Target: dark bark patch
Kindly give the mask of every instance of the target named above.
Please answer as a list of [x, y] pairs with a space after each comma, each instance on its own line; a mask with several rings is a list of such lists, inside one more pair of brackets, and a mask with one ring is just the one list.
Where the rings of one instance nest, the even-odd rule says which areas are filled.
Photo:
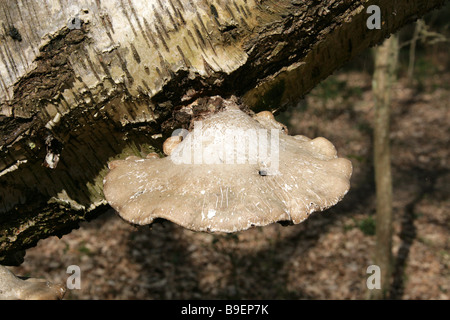
[[51, 99], [63, 90], [71, 87], [75, 79], [73, 69], [69, 61], [70, 54], [82, 46], [84, 41], [87, 37], [86, 25], [83, 23], [80, 29], [74, 29], [64, 28], [45, 45], [40, 48], [40, 54], [35, 60], [37, 65], [35, 69], [30, 72], [20, 79], [14, 86], [14, 96], [10, 103], [14, 108], [14, 115], [19, 117], [28, 118], [32, 117], [38, 110], [43, 101]]

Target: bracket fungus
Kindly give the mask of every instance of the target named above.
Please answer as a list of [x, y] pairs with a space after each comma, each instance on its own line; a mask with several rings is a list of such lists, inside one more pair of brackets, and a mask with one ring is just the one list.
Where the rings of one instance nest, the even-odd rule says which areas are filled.
[[53, 284], [45, 280], [33, 278], [29, 278], [24, 280], [16, 276], [4, 266], [0, 266], [0, 300], [57, 300], [62, 299], [67, 289], [61, 284]]
[[193, 130], [183, 138], [170, 138], [166, 150], [170, 150], [167, 157], [161, 158], [152, 156], [145, 159], [130, 157], [124, 160], [116, 160], [109, 163], [110, 171], [104, 179], [104, 192], [106, 199], [122, 218], [134, 224], [142, 225], [150, 224], [157, 218], [166, 219], [194, 231], [217, 232], [236, 232], [255, 226], [264, 226], [275, 222], [297, 224], [305, 220], [312, 212], [321, 211], [334, 205], [342, 199], [349, 189], [352, 166], [349, 160], [338, 157], [335, 147], [325, 138], [310, 139], [305, 136], [289, 136], [285, 126], [276, 121], [271, 113], [267, 111], [251, 116], [242, 111], [233, 100], [223, 100], [221, 111], [208, 116], [201, 121], [195, 122]]

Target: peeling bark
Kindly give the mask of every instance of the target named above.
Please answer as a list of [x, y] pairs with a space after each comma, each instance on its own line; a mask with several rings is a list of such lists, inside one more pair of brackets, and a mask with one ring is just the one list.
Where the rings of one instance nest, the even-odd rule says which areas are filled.
[[[237, 0], [233, 1], [181, 0], [160, 1], [156, 0], [74, 1], [59, 0], [7, 1], [0, 3], [0, 206], [0, 263], [20, 264], [15, 253], [34, 245], [39, 239], [52, 235], [62, 235], [77, 227], [79, 221], [92, 218], [107, 208], [101, 189], [107, 162], [133, 154], [139, 155], [160, 150], [162, 141], [174, 128], [187, 126], [190, 120], [181, 107], [201, 97], [238, 95], [251, 108], [281, 110], [305, 95], [318, 83], [364, 49], [380, 42], [391, 33], [429, 11], [443, 4], [445, 0], [399, 2], [391, 1], [301, 1]], [[367, 7], [372, 3], [381, 7], [383, 24], [380, 30], [366, 29]]]

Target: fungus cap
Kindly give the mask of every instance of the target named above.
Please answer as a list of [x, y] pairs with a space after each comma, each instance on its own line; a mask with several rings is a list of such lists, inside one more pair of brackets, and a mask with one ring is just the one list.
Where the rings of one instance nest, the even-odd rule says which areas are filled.
[[227, 101], [227, 106], [224, 110], [209, 116], [201, 122], [196, 122], [192, 131], [172, 149], [170, 156], [162, 158], [116, 160], [109, 164], [110, 171], [104, 179], [104, 192], [106, 199], [122, 218], [134, 224], [144, 225], [152, 223], [156, 218], [163, 218], [195, 231], [220, 232], [235, 232], [255, 226], [262, 226], [277, 222], [285, 221], [295, 224], [302, 222], [314, 211], [321, 211], [334, 205], [342, 199], [349, 189], [352, 166], [349, 160], [338, 157], [335, 147], [325, 138], [310, 139], [303, 136], [290, 136], [284, 133], [282, 125], [274, 125], [275, 119], [265, 112], [263, 120], [250, 116], [243, 112], [233, 102]]

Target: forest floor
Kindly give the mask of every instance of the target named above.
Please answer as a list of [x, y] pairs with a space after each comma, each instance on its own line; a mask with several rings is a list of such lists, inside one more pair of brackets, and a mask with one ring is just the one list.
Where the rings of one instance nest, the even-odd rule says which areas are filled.
[[[336, 146], [339, 156], [350, 159], [354, 167], [350, 192], [338, 205], [324, 212], [314, 214], [302, 224], [286, 227], [276, 224], [233, 234], [211, 234], [191, 232], [169, 222], [147, 227], [133, 227], [122, 220], [112, 211], [60, 238], [53, 237], [40, 241], [37, 246], [28, 250], [23, 265], [11, 269], [18, 275], [42, 277], [52, 281], [65, 283], [69, 275], [66, 270], [69, 265], [79, 265], [81, 272], [81, 290], [68, 290], [65, 299], [366, 299], [370, 292], [366, 284], [368, 278], [367, 267], [373, 264], [375, 200], [372, 153], [373, 101], [370, 72], [347, 68], [338, 72], [319, 85], [297, 106], [286, 111], [279, 118], [288, 125], [290, 134], [301, 134], [311, 137], [324, 136]], [[392, 297], [396, 299], [450, 299], [450, 161], [450, 76], [447, 51], [444, 59], [417, 61], [417, 74], [411, 84], [402, 76], [393, 88], [391, 131], [392, 152], [394, 227], [393, 250], [395, 261]]]

